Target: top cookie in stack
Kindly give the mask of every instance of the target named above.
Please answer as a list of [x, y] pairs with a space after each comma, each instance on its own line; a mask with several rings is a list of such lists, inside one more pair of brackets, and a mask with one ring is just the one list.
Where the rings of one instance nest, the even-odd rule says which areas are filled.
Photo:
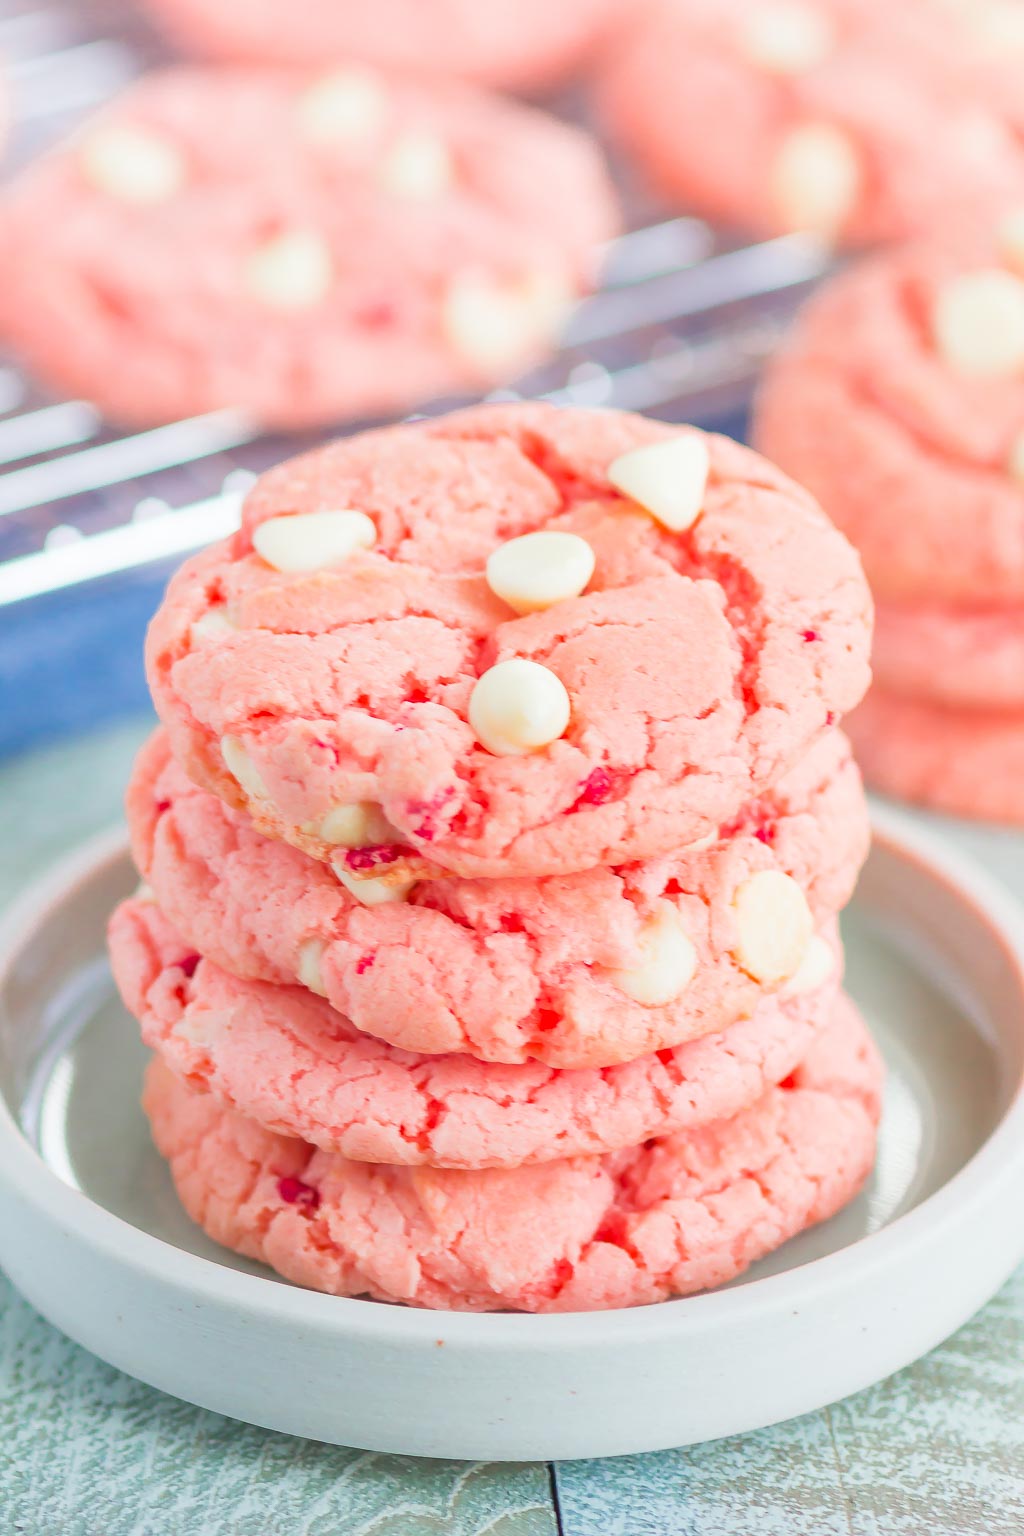
[[[867, 848], [864, 795], [837, 722], [866, 688], [871, 604], [855, 553], [807, 496], [761, 458], [727, 440], [626, 415], [528, 405], [486, 408], [352, 438], [272, 470], [249, 495], [238, 535], [189, 561], [174, 580], [148, 639], [149, 677], [163, 728], [139, 757], [128, 802], [136, 862], [153, 889], [124, 904], [111, 925], [112, 956], [124, 997], [161, 1059], [146, 1104], [188, 1210], [217, 1238], [319, 1288], [445, 1306], [617, 1306], [717, 1283], [852, 1196], [870, 1168], [879, 1071], [862, 1026], [839, 996], [841, 957], [835, 926]], [[509, 1245], [513, 1210], [544, 1242]], [[839, 1140], [830, 1131], [841, 1100], [852, 1118]]]

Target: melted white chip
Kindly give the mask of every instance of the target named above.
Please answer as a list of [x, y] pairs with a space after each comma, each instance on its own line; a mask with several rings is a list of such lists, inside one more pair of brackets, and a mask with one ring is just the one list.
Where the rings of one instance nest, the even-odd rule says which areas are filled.
[[84, 137], [79, 152], [79, 164], [86, 178], [95, 189], [122, 201], [139, 205], [149, 205], [167, 201], [181, 189], [187, 178], [186, 164], [175, 145], [168, 139], [146, 128], [110, 125], [96, 127]]
[[519, 614], [541, 611], [581, 594], [593, 575], [595, 560], [594, 551], [585, 539], [572, 533], [557, 531], [538, 531], [509, 540], [493, 551], [487, 561], [486, 574], [490, 589]]
[[679, 532], [689, 528], [700, 515], [706, 491], [710, 464], [708, 447], [703, 435], [692, 432], [632, 450], [615, 459], [608, 468], [608, 479], [615, 488], [641, 506], [670, 531]]
[[249, 294], [267, 307], [283, 310], [301, 310], [315, 307], [327, 297], [333, 282], [333, 264], [329, 248], [322, 236], [313, 230], [295, 229], [273, 237], [250, 252], [243, 269], [243, 282]]
[[978, 378], [1006, 376], [1024, 370], [1024, 280], [1001, 268], [990, 268], [961, 275], [948, 281], [939, 293], [933, 309], [932, 322], [935, 341], [942, 359], [959, 374]]
[[487, 378], [507, 377], [533, 360], [539, 348], [553, 343], [561, 330], [573, 301], [572, 288], [563, 274], [540, 270], [525, 275], [520, 281], [502, 282], [482, 270], [468, 269], [456, 274], [448, 286], [442, 310], [442, 327], [451, 346], [461, 358]]
[[451, 157], [445, 143], [435, 135], [424, 133], [408, 133], [399, 139], [389, 151], [382, 164], [380, 174], [383, 185], [396, 196], [411, 199], [428, 200], [440, 197], [452, 184], [454, 173]]
[[778, 4], [755, 6], [745, 15], [740, 35], [740, 46], [747, 59], [768, 72], [786, 75], [806, 73], [821, 64], [832, 51], [835, 40], [831, 21], [823, 11], [812, 5], [781, 0]]
[[239, 739], [231, 734], [221, 737], [220, 746], [222, 757], [229, 772], [250, 797], [258, 799], [268, 799], [267, 790], [258, 771]]
[[395, 829], [375, 802], [365, 801], [336, 805], [318, 821], [304, 824], [303, 830], [334, 846], [357, 848], [395, 843], [401, 840]]
[[325, 946], [319, 939], [309, 939], [301, 946], [298, 959], [297, 976], [301, 984], [319, 996], [326, 997], [327, 993], [323, 983], [320, 964]]
[[802, 963], [814, 932], [812, 916], [804, 892], [792, 877], [777, 871], [761, 871], [748, 878], [736, 891], [733, 901], [737, 925], [736, 959], [741, 967], [757, 981], [767, 984], [783, 982], [795, 974]]
[[830, 239], [840, 231], [856, 205], [862, 182], [861, 164], [856, 148], [845, 133], [830, 123], [807, 123], [795, 128], [784, 137], [777, 151], [770, 178], [770, 192], [777, 218], [785, 230], [808, 231]]
[[366, 514], [353, 510], [338, 510], [296, 514], [268, 519], [256, 527], [252, 536], [253, 547], [264, 561], [280, 572], [307, 572], [341, 566], [356, 550], [370, 548], [376, 540], [376, 526]]
[[353, 897], [363, 905], [372, 906], [380, 904], [406, 902], [417, 880], [403, 875], [358, 877], [347, 868], [340, 857], [331, 860], [331, 866], [338, 880]]
[[530, 660], [515, 658], [498, 663], [479, 678], [470, 697], [469, 722], [477, 738], [487, 751], [499, 756], [519, 756], [542, 750], [563, 735], [569, 723], [571, 708], [568, 694], [560, 679], [546, 667]]
[[800, 965], [782, 990], [787, 995], [800, 995], [818, 991], [834, 974], [836, 967], [836, 958], [832, 948], [820, 935], [815, 935], [811, 940]]
[[676, 999], [690, 984], [697, 970], [697, 950], [682, 925], [678, 912], [669, 902], [661, 902], [646, 926], [640, 941], [642, 959], [637, 966], [629, 969], [610, 969], [607, 974], [617, 987], [644, 1006], [664, 1006]]
[[152, 887], [146, 881], [140, 881], [133, 893], [133, 899], [139, 903], [148, 904], [155, 904], [156, 900], [156, 896]]
[[326, 75], [312, 84], [296, 99], [296, 112], [301, 130], [310, 141], [326, 145], [335, 144], [357, 146], [371, 143], [382, 132], [388, 113], [388, 98], [379, 78], [369, 70], [345, 69]]
[[237, 627], [228, 617], [222, 607], [209, 610], [190, 626], [190, 638], [194, 643], [218, 634], [236, 631]]
[[1019, 207], [1006, 214], [999, 225], [997, 237], [1001, 254], [1008, 264], [1024, 273], [1024, 207]]

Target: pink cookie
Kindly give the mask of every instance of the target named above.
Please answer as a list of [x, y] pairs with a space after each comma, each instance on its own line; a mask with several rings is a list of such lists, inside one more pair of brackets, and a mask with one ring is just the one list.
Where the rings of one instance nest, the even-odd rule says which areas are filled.
[[873, 1164], [882, 1065], [854, 1006], [844, 999], [801, 1067], [740, 1116], [605, 1158], [573, 1158], [536, 1167], [475, 1172], [366, 1166], [277, 1135], [193, 1092], [158, 1061], [149, 1068], [144, 1099], [157, 1147], [168, 1160], [183, 1206], [214, 1240], [270, 1265], [296, 1284], [339, 1295], [365, 1295], [432, 1308], [471, 1310], [580, 1311], [648, 1303], [721, 1285], [802, 1230], [833, 1215], [860, 1190]]
[[304, 989], [236, 979], [191, 951], [151, 901], [134, 899], [117, 908], [111, 923], [109, 949], [124, 1003], [142, 1025], [143, 1038], [190, 1085], [270, 1128], [356, 1160], [445, 1167], [511, 1167], [573, 1155], [605, 1152], [735, 1113], [789, 1073], [808, 1049], [835, 1002], [840, 955], [834, 937], [787, 995], [766, 998], [756, 1015], [725, 1032], [603, 1070], [559, 1071], [536, 1062], [514, 1065], [483, 1064], [465, 1055], [423, 1056], [405, 1052], [359, 1032], [328, 1004]]
[[[127, 800], [136, 863], [164, 912], [189, 946], [238, 977], [284, 984], [304, 983], [322, 994], [359, 1029], [412, 1052], [466, 1052], [485, 1060], [512, 1063], [534, 1058], [556, 1067], [605, 1067], [723, 1028], [753, 1010], [764, 989], [775, 989], [800, 962], [803, 939], [791, 933], [788, 907], [821, 925], [847, 902], [868, 845], [869, 827], [860, 778], [844, 737], [832, 730], [710, 849], [688, 855], [540, 880], [423, 880], [407, 902], [365, 907], [341, 885], [329, 867], [255, 831], [244, 816], [190, 782], [169, 756], [165, 734], [156, 734], [139, 755]], [[750, 975], [751, 950], [742, 933], [743, 892], [766, 877], [774, 895], [779, 944], [766, 939], [771, 975]]]
[[383, 67], [420, 70], [465, 77], [508, 89], [534, 89], [551, 84], [578, 68], [597, 43], [623, 0], [484, 0], [364, 0], [320, 0], [297, 7], [286, 0], [146, 0], [155, 18], [185, 47], [212, 58], [316, 67], [327, 61], [362, 59]]
[[916, 602], [881, 604], [877, 613], [874, 654], [874, 679], [885, 691], [955, 708], [1024, 711], [1024, 607], [957, 607], [940, 603]]
[[5, 257], [0, 261], [0, 324], [8, 340], [49, 388], [87, 397], [120, 422], [146, 424], [226, 407], [239, 407], [260, 421], [291, 428], [401, 410], [431, 396], [482, 389], [516, 374], [549, 351], [572, 303], [591, 283], [599, 245], [616, 231], [615, 201], [596, 147], [583, 133], [538, 112], [455, 85], [376, 80], [357, 69], [311, 79], [267, 71], [182, 69], [147, 76], [61, 149], [32, 165], [2, 198]]
[[850, 720], [850, 732], [868, 783], [887, 793], [955, 815], [1024, 826], [1024, 713], [946, 708], [874, 689]]
[[998, 56], [976, 39], [947, 6], [928, 0], [662, 0], [649, 6], [610, 54], [600, 102], [610, 127], [663, 192], [686, 208], [728, 225], [774, 233], [806, 228], [848, 245], [900, 238], [1024, 192], [1019, 53], [1013, 83]]
[[385, 871], [395, 881], [415, 854], [465, 876], [545, 875], [664, 854], [713, 832], [765, 789], [864, 693], [871, 603], [856, 556], [806, 495], [761, 459], [729, 440], [620, 413], [536, 405], [485, 407], [345, 440], [272, 470], [249, 494], [241, 534], [188, 561], [173, 581], [148, 637], [148, 677], [175, 754], [191, 777], [250, 815], [258, 829], [341, 865], [352, 879]]
[[811, 300], [790, 342], [766, 371], [754, 422], [760, 447], [813, 492], [861, 551], [873, 589], [886, 601], [978, 608], [984, 605], [1020, 605], [1024, 599], [1024, 220], [1009, 215], [998, 229], [949, 231], [946, 238], [884, 254], [837, 277]]

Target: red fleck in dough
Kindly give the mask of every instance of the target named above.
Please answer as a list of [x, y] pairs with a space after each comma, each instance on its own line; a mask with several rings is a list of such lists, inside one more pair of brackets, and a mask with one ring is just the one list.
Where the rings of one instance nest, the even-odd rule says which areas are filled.
[[835, 1003], [840, 965], [811, 993], [765, 998], [755, 1015], [718, 1034], [603, 1070], [560, 1071], [537, 1062], [506, 1066], [476, 1061], [467, 1055], [421, 1056], [360, 1033], [327, 1003], [304, 989], [237, 979], [196, 955], [151, 901], [123, 902], [110, 921], [110, 953], [125, 1006], [141, 1022], [143, 1038], [191, 1087], [273, 1129], [358, 1161], [460, 1168], [507, 1167], [634, 1146], [654, 1135], [694, 1127], [739, 1111], [789, 1074], [811, 1047]]
[[326, 61], [362, 59], [386, 68], [408, 68], [468, 78], [502, 88], [531, 90], [550, 85], [580, 67], [622, 5], [622, 0], [486, 0], [322, 0], [296, 7], [286, 0], [147, 0], [149, 10], [174, 38], [202, 55], [225, 60], [319, 66]]
[[851, 1004], [844, 998], [800, 1068], [736, 1117], [608, 1157], [568, 1159], [539, 1166], [476, 1172], [367, 1166], [273, 1133], [186, 1086], [159, 1061], [150, 1066], [144, 1100], [158, 1148], [167, 1159], [185, 1209], [216, 1242], [263, 1261], [297, 1284], [339, 1295], [365, 1295], [437, 1309], [577, 1311], [648, 1303], [721, 1285], [802, 1230], [833, 1215], [861, 1189], [873, 1162], [882, 1070], [877, 1053]]
[[[127, 799], [136, 863], [167, 917], [189, 946], [235, 976], [285, 985], [303, 980], [303, 957], [314, 944], [325, 996], [357, 1029], [408, 1050], [428, 1053], [467, 1052], [482, 1060], [511, 1063], [533, 1058], [557, 1067], [606, 1067], [727, 1027], [757, 1005], [764, 989], [734, 959], [737, 938], [734, 892], [757, 870], [781, 870], [802, 886], [818, 925], [828, 922], [848, 899], [867, 849], [869, 826], [859, 775], [844, 738], [835, 730], [826, 733], [791, 772], [724, 829], [722, 840], [706, 851], [546, 879], [463, 880], [453, 877], [421, 881], [408, 903], [365, 907], [346, 891], [328, 866], [254, 830], [245, 816], [191, 783], [170, 757], [165, 734], [157, 733], [139, 755]], [[645, 922], [668, 901], [699, 957], [694, 979], [674, 1001], [656, 1006], [635, 1001], [604, 972], [638, 965]]]
[[[375, 801], [413, 854], [465, 876], [546, 875], [673, 852], [716, 829], [776, 780], [865, 690], [872, 605], [857, 558], [810, 498], [762, 459], [724, 437], [706, 437], [712, 465], [702, 513], [684, 533], [672, 533], [609, 485], [608, 466], [623, 452], [678, 436], [678, 429], [623, 413], [524, 405], [488, 407], [348, 439], [264, 475], [247, 500], [240, 534], [187, 562], [173, 581], [147, 641], [148, 677], [175, 754], [189, 776], [250, 815], [258, 829], [324, 859], [336, 852], [312, 828], [337, 804]], [[478, 677], [495, 663], [513, 657], [540, 663], [567, 689], [571, 718], [563, 737], [532, 756], [495, 757], [477, 742], [468, 723], [469, 696]], [[598, 566], [586, 593], [520, 619], [485, 584], [486, 557], [504, 540], [542, 527], [572, 531], [592, 545]], [[283, 575], [253, 553], [253, 531], [273, 516], [339, 507], [370, 515], [378, 541], [334, 569]], [[225, 767], [219, 744], [235, 737], [266, 791], [246, 794]], [[237, 627], [195, 641], [191, 627], [214, 610]]]
[[[306, 128], [303, 103], [317, 82], [269, 70], [184, 68], [146, 76], [62, 147], [31, 165], [3, 194], [0, 266], [0, 331], [40, 380], [61, 394], [86, 397], [119, 423], [146, 425], [233, 406], [264, 424], [295, 428], [402, 411], [428, 398], [483, 389], [517, 374], [549, 352], [572, 302], [591, 286], [599, 246], [618, 228], [615, 200], [596, 147], [583, 133], [540, 112], [457, 85], [395, 80], [381, 82], [381, 101], [364, 133], [340, 138]], [[501, 335], [480, 348], [496, 303]], [[289, 26], [316, 8], [289, 7]]]

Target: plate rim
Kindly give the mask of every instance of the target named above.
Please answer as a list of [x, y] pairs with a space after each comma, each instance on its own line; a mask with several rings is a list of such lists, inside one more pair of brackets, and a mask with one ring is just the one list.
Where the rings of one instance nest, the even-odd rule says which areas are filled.
[[[642, 1343], [655, 1334], [676, 1339], [753, 1321], [758, 1314], [776, 1312], [781, 1302], [796, 1309], [869, 1276], [935, 1234], [980, 1198], [988, 1202], [1024, 1177], [1024, 1069], [992, 1132], [952, 1177], [912, 1209], [850, 1245], [791, 1269], [729, 1288], [633, 1308], [553, 1314], [471, 1313], [385, 1305], [362, 1298], [337, 1297], [236, 1270], [141, 1230], [60, 1179], [31, 1144], [6, 1103], [0, 1097], [0, 1181], [17, 1201], [27, 1203], [100, 1256], [137, 1273], [141, 1279], [178, 1287], [194, 1301], [229, 1307], [273, 1324], [322, 1330], [335, 1341], [352, 1338], [406, 1348], [435, 1347], [443, 1330], [447, 1342], [498, 1352], [537, 1347], [545, 1351]], [[901, 809], [871, 803], [872, 837], [955, 890], [988, 918], [1016, 972], [1024, 997], [1024, 905], [976, 860]], [[96, 833], [38, 876], [0, 914], [0, 986], [5, 981], [23, 946], [53, 905], [72, 888], [128, 853], [127, 829], [120, 825]]]

